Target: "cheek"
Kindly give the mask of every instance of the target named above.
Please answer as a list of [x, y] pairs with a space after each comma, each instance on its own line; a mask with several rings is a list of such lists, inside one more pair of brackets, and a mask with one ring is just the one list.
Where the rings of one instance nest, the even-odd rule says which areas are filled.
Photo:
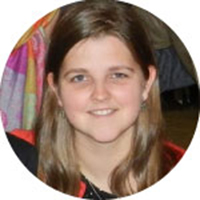
[[130, 123], [133, 124], [137, 118], [141, 110], [142, 95], [142, 91], [140, 88], [140, 87], [132, 87], [126, 90], [124, 88], [123, 93], [122, 95], [121, 93], [120, 103], [123, 112], [122, 113], [122, 119], [125, 119], [126, 121], [126, 123]]
[[60, 96], [60, 101], [62, 102], [62, 106], [65, 111], [67, 115], [67, 116], [72, 115], [74, 116], [75, 113], [81, 110], [83, 111], [85, 109], [87, 100], [87, 96], [83, 93], [79, 92], [75, 92], [74, 90], [63, 90], [66, 92], [62, 92]]
[[114, 91], [113, 89], [113, 96], [115, 96], [116, 100], [123, 105], [129, 107], [127, 106], [135, 107], [140, 106], [142, 99], [142, 86], [138, 84], [132, 84], [125, 86]]

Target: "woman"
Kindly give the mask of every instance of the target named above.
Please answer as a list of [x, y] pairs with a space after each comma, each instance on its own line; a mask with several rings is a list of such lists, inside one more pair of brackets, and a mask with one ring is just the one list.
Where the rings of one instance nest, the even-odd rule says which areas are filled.
[[45, 72], [46, 80], [45, 93], [43, 99], [43, 105], [40, 116], [36, 124], [36, 133], [38, 137], [39, 160], [38, 171], [39, 178], [52, 187], [68, 194], [85, 198], [102, 199], [121, 197], [136, 193], [148, 187], [160, 179], [166, 171], [163, 166], [163, 158], [161, 130], [161, 113], [156, 65], [148, 37], [131, 5], [112, 0], [94, 1], [87, 0], [72, 4], [62, 8], [51, 37]]

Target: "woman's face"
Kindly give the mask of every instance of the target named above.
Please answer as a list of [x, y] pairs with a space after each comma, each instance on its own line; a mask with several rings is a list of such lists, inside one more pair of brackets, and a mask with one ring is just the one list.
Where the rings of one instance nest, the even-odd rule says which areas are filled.
[[140, 107], [143, 101], [147, 99], [150, 88], [156, 73], [154, 67], [149, 67], [150, 75], [149, 80], [145, 80], [139, 65], [136, 62], [126, 45], [119, 39], [113, 36], [103, 36], [105, 37], [93, 38], [83, 40], [76, 44], [69, 52], [64, 59], [58, 85], [53, 84], [53, 74], [48, 74], [48, 81], [50, 85], [56, 93], [59, 105], [63, 108], [69, 121], [74, 127], [76, 136], [83, 137], [101, 143], [109, 143], [121, 138], [122, 135], [131, 134], [133, 133], [136, 120], [140, 111]]

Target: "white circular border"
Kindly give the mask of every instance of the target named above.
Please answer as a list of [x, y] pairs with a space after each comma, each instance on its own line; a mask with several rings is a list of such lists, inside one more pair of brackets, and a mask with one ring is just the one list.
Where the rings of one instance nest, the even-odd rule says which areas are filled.
[[[17, 199], [25, 200], [46, 199], [51, 200], [76, 199], [63, 194], [48, 187], [28, 172], [15, 155], [7, 141], [1, 122], [0, 125], [0, 156], [1, 160], [0, 169], [0, 186], [1, 190], [0, 195], [0, 199], [8, 199], [6, 200]], [[31, 25], [43, 16], [58, 7], [75, 1], [63, 0], [34, 0], [29, 1], [25, 0], [7, 0], [0, 2], [0, 22], [1, 26], [0, 37], [0, 81], [1, 79], [5, 64], [14, 46], [19, 39]], [[200, 175], [200, 159], [199, 155], [200, 147], [200, 138], [199, 123], [191, 144], [188, 149], [184, 157], [171, 173], [155, 185], [131, 197], [124, 198], [122, 199], [147, 200], [152, 199], [157, 200], [182, 199], [180, 200], [197, 199], [200, 197], [200, 191], [198, 182]], [[199, 76], [200, 61], [199, 57], [200, 57], [199, 47], [200, 43], [200, 27], [198, 21], [200, 18], [199, 6], [198, 1], [194, 0], [187, 1], [175, 0], [168, 0], [164, 1], [156, 0], [127, 0], [125, 1], [134, 4], [151, 12], [162, 20], [172, 28], [181, 39], [188, 50], [196, 67]]]

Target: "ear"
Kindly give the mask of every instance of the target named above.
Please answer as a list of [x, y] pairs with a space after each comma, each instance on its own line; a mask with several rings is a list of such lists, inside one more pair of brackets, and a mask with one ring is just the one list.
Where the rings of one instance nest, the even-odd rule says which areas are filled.
[[156, 66], [152, 66], [152, 65], [148, 67], [149, 73], [149, 78], [145, 81], [145, 85], [144, 90], [142, 95], [143, 101], [146, 101], [148, 97], [149, 93], [150, 90], [156, 78], [157, 72], [156, 68], [154, 67]]
[[47, 76], [47, 82], [49, 86], [56, 96], [58, 103], [58, 105], [62, 107], [62, 102], [60, 98], [59, 92], [58, 91], [58, 87], [54, 82], [54, 74], [53, 73], [49, 73]]

